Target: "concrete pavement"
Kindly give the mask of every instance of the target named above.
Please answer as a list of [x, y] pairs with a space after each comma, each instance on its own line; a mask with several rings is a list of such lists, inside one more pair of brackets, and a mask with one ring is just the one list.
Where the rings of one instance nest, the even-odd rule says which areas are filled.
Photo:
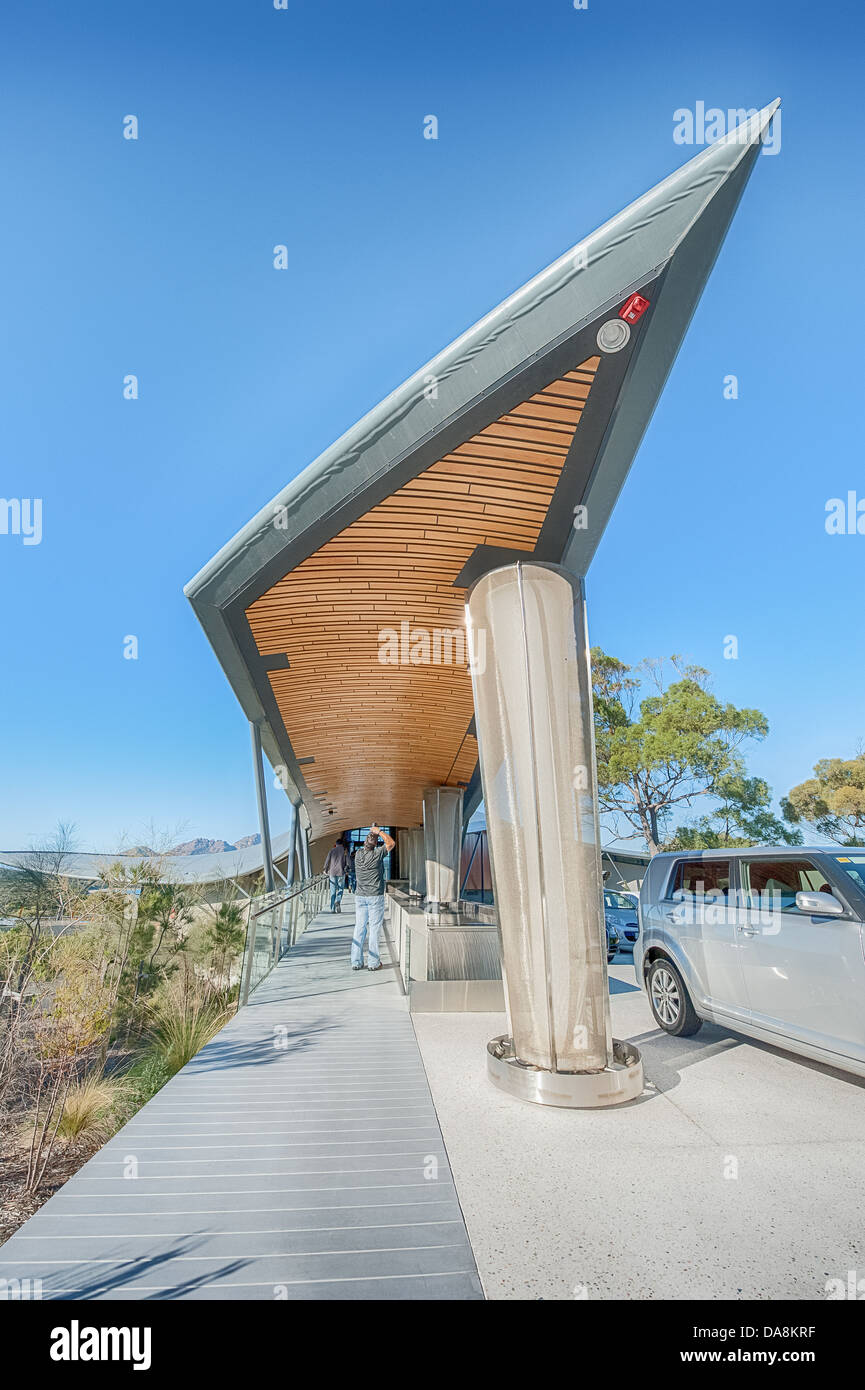
[[865, 1082], [706, 1024], [693, 1038], [676, 1039], [658, 1031], [627, 956], [610, 968], [614, 1035], [634, 1040], [642, 1050], [648, 1087], [641, 1101], [607, 1111], [560, 1111], [520, 1103], [494, 1089], [485, 1076], [485, 1043], [506, 1029], [504, 1016], [487, 1014], [415, 1014], [414, 1022], [478, 1267], [490, 1299], [825, 1299], [827, 1281], [856, 1272], [865, 1279], [865, 1224], [862, 1213], [862, 1174], [865, 1169]]

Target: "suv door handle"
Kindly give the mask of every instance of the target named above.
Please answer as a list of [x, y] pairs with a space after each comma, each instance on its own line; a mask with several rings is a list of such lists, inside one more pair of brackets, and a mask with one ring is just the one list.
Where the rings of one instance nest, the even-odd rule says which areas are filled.
[[746, 936], [752, 937], [758, 934], [757, 930], [758, 929], [746, 926], [739, 926], [738, 929], [739, 933]]

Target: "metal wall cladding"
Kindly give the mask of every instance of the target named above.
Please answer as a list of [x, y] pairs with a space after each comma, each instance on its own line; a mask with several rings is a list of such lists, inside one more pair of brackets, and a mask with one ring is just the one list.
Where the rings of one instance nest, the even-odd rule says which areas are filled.
[[400, 876], [406, 881], [410, 892], [423, 896], [426, 891], [426, 871], [424, 847], [424, 832], [420, 829], [401, 829], [399, 833], [399, 858]]
[[429, 789], [424, 795], [423, 804], [426, 892], [428, 900], [435, 903], [457, 903], [460, 891], [459, 874], [462, 846], [463, 788], [441, 786]]
[[426, 892], [426, 865], [424, 831], [420, 828], [411, 830], [411, 856], [410, 889], [422, 897]]

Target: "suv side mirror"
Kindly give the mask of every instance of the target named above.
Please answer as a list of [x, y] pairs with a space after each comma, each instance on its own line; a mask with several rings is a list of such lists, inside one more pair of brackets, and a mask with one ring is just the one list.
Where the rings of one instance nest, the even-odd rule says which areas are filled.
[[821, 892], [800, 891], [796, 895], [796, 907], [805, 914], [820, 916], [834, 916], [843, 915], [844, 907], [832, 894]]

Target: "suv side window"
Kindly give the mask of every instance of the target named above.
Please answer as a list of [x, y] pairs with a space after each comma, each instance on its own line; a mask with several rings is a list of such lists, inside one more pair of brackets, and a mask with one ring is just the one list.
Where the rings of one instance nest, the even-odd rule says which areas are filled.
[[763, 858], [741, 861], [742, 887], [746, 904], [750, 908], [761, 908], [765, 911], [775, 911], [799, 913], [795, 900], [798, 891], [816, 891], [833, 892], [821, 869], [810, 859], [787, 857], [774, 860]]
[[667, 897], [671, 898], [678, 893], [693, 896], [697, 895], [706, 896], [711, 895], [716, 899], [720, 896], [727, 897], [730, 889], [730, 861], [726, 859], [696, 859], [678, 861], [673, 872], [667, 892]]
[[607, 908], [614, 909], [636, 910], [634, 903], [623, 895], [607, 889], [604, 894], [604, 903]]

